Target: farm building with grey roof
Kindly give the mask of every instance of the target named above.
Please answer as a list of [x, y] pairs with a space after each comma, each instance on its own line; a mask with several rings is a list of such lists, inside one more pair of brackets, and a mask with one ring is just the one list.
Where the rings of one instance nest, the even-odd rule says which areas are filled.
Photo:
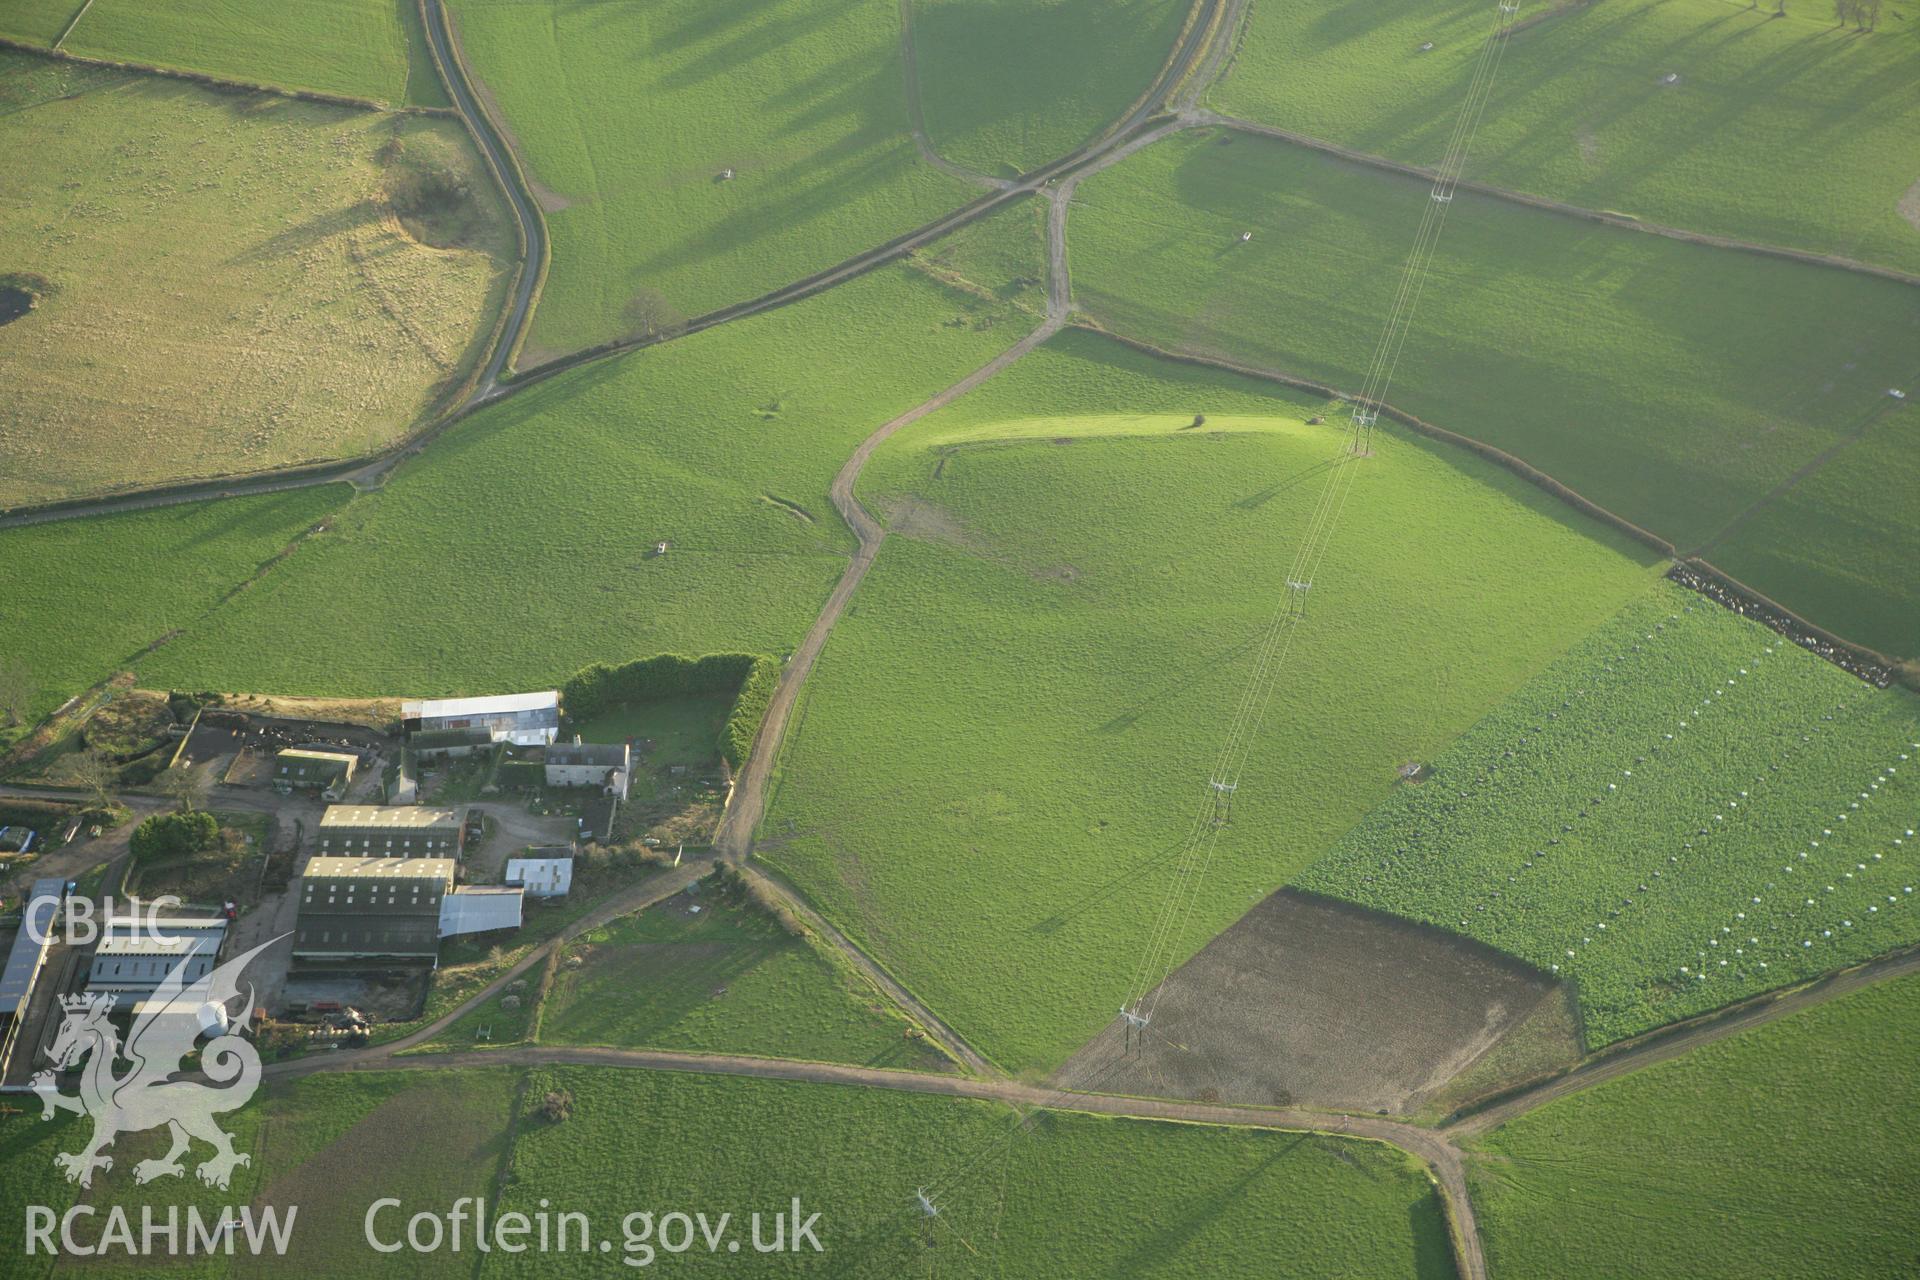
[[453, 890], [455, 863], [451, 858], [313, 857], [300, 877], [293, 954], [296, 961], [314, 965], [377, 961], [432, 963], [437, 959], [442, 901]]
[[574, 743], [554, 745], [546, 749], [544, 765], [546, 785], [554, 787], [596, 787], [620, 799], [627, 799], [631, 770], [631, 747], [627, 744], [580, 743], [577, 738]]
[[178, 968], [182, 987], [206, 977], [216, 965], [228, 924], [219, 917], [154, 918], [138, 916], [108, 920], [91, 962], [87, 984], [89, 990], [139, 996], [154, 993]]
[[540, 692], [483, 697], [410, 701], [403, 704], [403, 726], [409, 736], [446, 730], [484, 729], [492, 741], [504, 741], [520, 746], [548, 745], [556, 739], [559, 723], [559, 699], [557, 691]]
[[303, 747], [281, 749], [276, 756], [273, 777], [274, 788], [283, 792], [298, 790], [319, 792], [333, 797], [341, 794], [352, 780], [360, 761], [356, 754]]
[[324, 812], [317, 827], [317, 855], [328, 857], [419, 858], [459, 858], [464, 848], [464, 811], [459, 808], [420, 806], [375, 806], [331, 805]]

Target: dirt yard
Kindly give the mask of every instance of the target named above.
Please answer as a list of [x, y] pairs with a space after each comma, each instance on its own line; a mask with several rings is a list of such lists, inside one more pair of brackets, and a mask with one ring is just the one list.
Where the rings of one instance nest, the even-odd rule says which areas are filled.
[[482, 802], [470, 806], [494, 821], [490, 834], [479, 841], [470, 841], [464, 851], [468, 877], [475, 882], [498, 881], [504, 874], [506, 862], [529, 847], [566, 846], [576, 837], [576, 820], [565, 815], [537, 816], [528, 812], [524, 806], [516, 803]]
[[243, 693], [221, 694], [221, 709], [292, 721], [313, 721], [325, 725], [354, 725], [377, 730], [382, 735], [400, 719], [402, 700], [398, 698], [370, 699], [313, 698]]
[[282, 1007], [331, 1001], [360, 1010], [375, 1022], [408, 1021], [418, 1016], [424, 1003], [430, 971], [424, 968], [398, 969], [365, 973], [305, 973], [285, 977], [280, 990]]
[[[1127, 1045], [1120, 1026], [1110, 1027], [1061, 1068], [1059, 1083], [1111, 1092], [1237, 1103], [1308, 1106], [1409, 1115], [1497, 1044], [1557, 990], [1523, 966], [1482, 946], [1388, 917], [1284, 890], [1263, 901], [1170, 978], [1147, 1031]], [[1557, 1049], [1570, 1061], [1579, 1051], [1571, 1036]]]
[[264, 788], [271, 785], [278, 751], [287, 747], [316, 747], [359, 754], [362, 763], [353, 790], [364, 797], [378, 786], [382, 761], [398, 753], [398, 741], [356, 722], [289, 718], [231, 706], [208, 706], [198, 719], [180, 752], [180, 764], [203, 768], [211, 778], [227, 785]]

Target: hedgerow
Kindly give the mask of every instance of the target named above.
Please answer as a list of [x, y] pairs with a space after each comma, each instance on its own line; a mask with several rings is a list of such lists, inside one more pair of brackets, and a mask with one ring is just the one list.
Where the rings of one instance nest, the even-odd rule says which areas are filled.
[[675, 654], [661, 654], [616, 665], [594, 663], [582, 669], [564, 685], [562, 693], [569, 716], [577, 722], [593, 718], [621, 704], [665, 698], [733, 693], [735, 699], [721, 733], [719, 747], [731, 767], [739, 768], [749, 754], [777, 682], [782, 664], [774, 657], [741, 653], [720, 653], [691, 658]]
[[767, 656], [756, 656], [750, 665], [722, 732], [721, 750], [731, 767], [739, 769], [750, 754], [778, 683], [782, 668], [780, 660]]

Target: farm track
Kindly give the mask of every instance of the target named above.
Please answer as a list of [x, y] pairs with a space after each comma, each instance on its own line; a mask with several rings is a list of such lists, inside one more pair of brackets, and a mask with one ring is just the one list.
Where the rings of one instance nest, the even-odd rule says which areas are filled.
[[55, 50], [60, 50], [65, 41], [72, 33], [89, 11], [94, 0], [84, 0], [84, 2], [54, 41], [51, 47]]
[[835, 475], [830, 487], [830, 500], [856, 537], [857, 550], [804, 639], [786, 663], [751, 752], [714, 838], [721, 855], [735, 862], [746, 858], [764, 811], [774, 764], [802, 687], [830, 633], [877, 556], [887, 530], [860, 502], [854, 490], [863, 468], [880, 445], [898, 431], [965, 395], [1059, 332], [1066, 325], [1071, 309], [1071, 287], [1066, 252], [1065, 223], [1072, 190], [1079, 177], [1117, 161], [1180, 127], [1169, 121], [1116, 147], [1056, 187], [1048, 189], [1048, 314], [1040, 326], [974, 372], [886, 423], [864, 439]]
[[[494, 380], [483, 379], [471, 398], [424, 431], [386, 452], [290, 472], [233, 476], [0, 512], [0, 528], [98, 516], [214, 498], [248, 496], [345, 481], [361, 489], [376, 486], [397, 466], [475, 410], [580, 365], [686, 337], [808, 298], [917, 250], [1027, 195], [1043, 192], [1054, 181], [1099, 161], [1147, 123], [1207, 49], [1213, 16], [1227, 0], [1200, 0], [1200, 11], [1158, 79], [1133, 108], [1098, 139], [918, 229], [774, 291], [696, 317], [672, 333], [605, 343], [518, 373], [506, 382], [496, 381], [500, 365], [518, 343], [530, 318], [524, 306], [515, 305], [487, 366]], [[528, 193], [515, 187], [519, 170], [509, 167], [501, 179], [515, 208], [531, 215], [536, 238], [528, 243], [545, 254], [545, 231]], [[491, 139], [488, 160], [511, 155], [485, 118], [456, 108], [474, 131]], [[457, 103], [475, 104], [474, 92], [461, 74], [455, 92], [456, 61], [448, 67], [449, 92]], [[447, 38], [438, 0], [428, 0], [437, 57]], [[519, 284], [522, 295], [535, 288], [530, 272]]]
[[[370, 487], [468, 412], [569, 368], [699, 332], [811, 297], [912, 252], [1031, 193], [1047, 198], [1048, 304], [1045, 322], [983, 367], [873, 431], [844, 463], [830, 487], [832, 500], [859, 546], [781, 678], [748, 764], [716, 835], [717, 856], [686, 863], [613, 898], [543, 943], [446, 1014], [392, 1043], [266, 1065], [263, 1076], [288, 1080], [326, 1071], [424, 1070], [490, 1066], [584, 1065], [722, 1075], [895, 1090], [1140, 1119], [1318, 1133], [1386, 1142], [1426, 1162], [1449, 1216], [1457, 1271], [1466, 1280], [1485, 1280], [1486, 1266], [1457, 1139], [1473, 1137], [1547, 1103], [1881, 981], [1920, 972], [1920, 951], [1891, 956], [1619, 1049], [1434, 1129], [1379, 1117], [1061, 1091], [1008, 1079], [831, 923], [778, 882], [772, 885], [806, 922], [976, 1074], [921, 1074], [881, 1068], [740, 1056], [537, 1045], [406, 1057], [583, 933], [671, 897], [722, 865], [744, 863], [765, 808], [775, 760], [807, 675], [883, 544], [887, 530], [860, 502], [854, 490], [866, 461], [888, 437], [971, 391], [1059, 332], [1071, 315], [1071, 283], [1066, 254], [1066, 219], [1077, 182], [1174, 133], [1197, 127], [1220, 127], [1274, 138], [1375, 168], [1429, 180], [1431, 171], [1200, 108], [1200, 98], [1229, 62], [1249, 0], [1204, 0], [1159, 78], [1124, 117], [1091, 143], [1017, 179], [994, 179], [940, 156], [924, 127], [909, 0], [900, 0], [903, 64], [913, 138], [924, 159], [952, 176], [994, 188], [989, 194], [908, 234], [782, 288], [695, 319], [673, 335], [605, 344], [499, 381], [528, 326], [547, 246], [544, 222], [498, 129], [479, 104], [452, 45], [442, 0], [426, 0], [426, 31], [450, 96], [500, 182], [518, 221], [525, 251], [513, 297], [481, 376], [462, 403], [433, 427], [385, 454], [271, 476], [239, 477], [0, 515], [0, 528], [338, 482]], [[1772, 256], [1920, 285], [1920, 276], [1849, 259], [1687, 231], [1464, 180], [1475, 193], [1555, 213], [1721, 249]], [[66, 794], [0, 786], [0, 796]], [[1178, 114], [1152, 122], [1164, 102]]]
[[929, 245], [1027, 195], [1041, 193], [1052, 184], [1095, 165], [1161, 114], [1161, 107], [1207, 51], [1214, 17], [1229, 0], [1199, 0], [1195, 17], [1157, 79], [1129, 111], [1094, 140], [921, 227], [772, 292], [694, 318], [673, 333], [605, 343], [524, 371], [500, 389], [498, 396], [579, 365], [674, 340], [805, 299]]
[[274, 474], [209, 481], [104, 496], [80, 501], [24, 509], [0, 514], [0, 529], [79, 519], [96, 518], [200, 501], [275, 493], [334, 483], [348, 483], [361, 488], [377, 483], [414, 445], [403, 451], [373, 460], [359, 459], [307, 469], [291, 475]]
[[88, 518], [218, 498], [261, 495], [345, 481], [360, 490], [377, 486], [401, 461], [422, 451], [429, 442], [473, 410], [503, 394], [499, 378], [529, 324], [548, 244], [545, 225], [496, 127], [480, 107], [448, 34], [443, 0], [424, 0], [421, 6], [431, 54], [455, 108], [513, 210], [521, 240], [522, 258], [508, 310], [498, 323], [494, 346], [474, 383], [461, 402], [426, 429], [384, 451], [369, 456], [263, 474], [241, 475], [165, 486], [0, 513], [0, 529], [71, 519]]
[[1210, 41], [1205, 53], [1184, 84], [1179, 86], [1174, 105], [1181, 112], [1196, 108], [1200, 99], [1225, 73], [1238, 49], [1239, 41], [1252, 0], [1226, 0], [1218, 15], [1218, 35]]
[[[967, 394], [1063, 329], [1071, 309], [1071, 289], [1066, 256], [1065, 220], [1072, 189], [1079, 177], [1115, 162], [1178, 127], [1172, 121], [1129, 138], [1139, 123], [1133, 118], [1158, 100], [1155, 91], [1107, 136], [1111, 142], [1060, 185], [1039, 187], [1048, 201], [1048, 313], [1040, 326], [971, 374], [877, 428], [853, 452], [830, 483], [830, 500], [856, 538], [856, 550], [814, 622], [784, 666], [746, 764], [730, 796], [713, 842], [721, 857], [734, 864], [745, 862], [765, 811], [776, 762], [802, 688], [833, 629], [877, 557], [887, 530], [860, 502], [855, 491], [859, 476], [876, 449], [896, 432]], [[958, 1060], [980, 1074], [997, 1074], [997, 1069], [860, 947], [782, 884], [768, 882], [825, 939], [935, 1037]], [[1191, 32], [1162, 78], [1191, 63], [1195, 48]], [[903, 23], [908, 21], [908, 0], [902, 0]], [[910, 28], [903, 34], [910, 60]], [[1206, 25], [1196, 22], [1194, 31], [1204, 35]]]
[[430, 1023], [394, 1041], [360, 1050], [347, 1050], [268, 1064], [261, 1069], [265, 1078], [296, 1078], [319, 1071], [365, 1069], [371, 1066], [405, 1065], [389, 1062], [397, 1055], [430, 1041], [459, 1019], [504, 989], [512, 981], [545, 962], [551, 952], [579, 936], [620, 917], [646, 909], [677, 894], [716, 869], [718, 860], [709, 857], [688, 861], [611, 898], [542, 943], [455, 1008]]
[[[863, 441], [835, 475], [829, 493], [836, 510], [855, 533], [858, 547], [807, 633], [785, 664], [744, 769], [739, 776], [713, 840], [720, 856], [732, 864], [742, 863], [751, 851], [754, 835], [764, 814], [775, 764], [801, 690], [829, 636], [878, 555], [887, 531], [860, 503], [854, 491], [859, 474], [874, 451], [892, 434], [968, 393], [1060, 330], [1064, 317], [1050, 314], [1038, 328], [965, 378], [881, 426]], [[993, 1075], [994, 1067], [868, 954], [783, 887], [775, 886], [792, 907], [834, 946], [972, 1070]]]
[[[1192, 127], [1222, 127], [1281, 140], [1367, 166], [1428, 180], [1432, 171], [1271, 126], [1226, 116], [1196, 105], [1203, 92], [1230, 62], [1249, 0], [1207, 0], [1155, 84], [1128, 114], [1095, 141], [1014, 181], [966, 172], [938, 155], [919, 120], [916, 68], [911, 65], [908, 0], [903, 0], [903, 49], [909, 62], [909, 102], [916, 143], [929, 160], [947, 171], [996, 185], [996, 190], [930, 224], [780, 289], [694, 318], [673, 333], [604, 344], [526, 370], [502, 384], [498, 377], [527, 327], [537, 274], [523, 270], [516, 297], [480, 383], [466, 401], [430, 428], [386, 452], [287, 472], [237, 475], [0, 512], [0, 529], [227, 497], [250, 496], [344, 481], [362, 489], [378, 486], [395, 467], [473, 411], [544, 379], [589, 362], [668, 342], [805, 299], [910, 253], [1028, 194], [1050, 195], [1053, 183], [1077, 181], [1152, 141]], [[1692, 232], [1463, 179], [1459, 186], [1484, 195], [1568, 216], [1721, 249], [1783, 258], [1920, 286], [1920, 276], [1846, 258]], [[490, 165], [501, 165], [511, 154], [481, 109], [463, 72], [445, 77], [457, 111], [479, 137]], [[501, 182], [530, 245], [546, 251], [544, 224], [512, 165], [503, 166]], [[450, 55], [440, 0], [425, 5], [436, 60]], [[1176, 114], [1142, 138], [1130, 138], [1171, 94]]]
[[[17, 885], [8, 883], [11, 876], [20, 886], [43, 876], [56, 876], [73, 881], [100, 865], [111, 863], [127, 853], [130, 838], [137, 821], [169, 807], [169, 803], [155, 797], [129, 795], [117, 797], [131, 812], [130, 819], [96, 839], [66, 845], [53, 853], [39, 857], [30, 866], [0, 874], [0, 884], [11, 893]], [[8, 799], [83, 802], [87, 799], [85, 793], [59, 788], [0, 785], [0, 801]]]
[[1017, 1081], [805, 1061], [664, 1051], [533, 1045], [393, 1059], [371, 1050], [270, 1066], [266, 1074], [285, 1080], [321, 1070], [439, 1070], [496, 1066], [530, 1067], [568, 1065], [667, 1071], [879, 1089], [1005, 1103], [1011, 1106], [1080, 1112], [1124, 1118], [1314, 1133], [1375, 1141], [1395, 1146], [1423, 1160], [1432, 1172], [1456, 1234], [1457, 1262], [1462, 1280], [1484, 1280], [1485, 1272], [1460, 1152], [1436, 1131], [1378, 1117], [1329, 1115], [1310, 1111], [1231, 1106], [1092, 1093], [1061, 1095], [1058, 1090]]
[[326, 1071], [439, 1069], [496, 1066], [580, 1065], [724, 1075], [904, 1091], [1131, 1118], [1317, 1133], [1379, 1141], [1406, 1151], [1426, 1163], [1447, 1211], [1459, 1275], [1465, 1280], [1485, 1280], [1486, 1267], [1458, 1140], [1478, 1135], [1551, 1101], [1683, 1055], [1691, 1050], [1882, 982], [1920, 972], [1920, 948], [1889, 956], [1688, 1027], [1651, 1036], [1437, 1129], [1375, 1116], [1238, 1106], [1062, 1090], [993, 1076], [913, 1073], [890, 1069], [783, 1059], [632, 1049], [533, 1045], [404, 1057], [537, 965], [557, 946], [612, 919], [664, 900], [715, 868], [717, 861], [705, 858], [670, 872], [608, 902], [533, 951], [455, 1009], [406, 1037], [382, 1046], [266, 1065], [263, 1076], [286, 1080]]
[[802, 899], [792, 887], [766, 869], [746, 866], [741, 868], [782, 900], [823, 942], [837, 950], [886, 996], [921, 1025], [922, 1029], [952, 1057], [977, 1076], [1005, 1076], [1003, 1072], [976, 1050], [935, 1013], [889, 974], [862, 949]]
[[1764, 995], [1671, 1029], [1656, 1031], [1595, 1057], [1563, 1074], [1524, 1088], [1476, 1111], [1445, 1123], [1439, 1131], [1450, 1138], [1475, 1136], [1560, 1098], [1684, 1055], [1700, 1047], [1806, 1010], [1881, 982], [1920, 973], [1920, 948], [1914, 948], [1831, 974], [1781, 994]]
[[878, 446], [897, 431], [949, 403], [986, 381], [1059, 330], [1062, 321], [1050, 315], [1038, 328], [963, 379], [881, 426], [863, 441], [835, 475], [829, 491], [833, 505], [856, 535], [857, 550], [802, 641], [786, 662], [753, 747], [715, 836], [715, 845], [723, 857], [736, 862], [746, 857], [764, 810], [774, 760], [799, 693], [830, 632], [873, 563], [887, 531], [857, 499], [853, 490], [862, 469]]
[[[802, 688], [833, 629], [877, 557], [888, 530], [860, 502], [855, 491], [862, 470], [877, 448], [896, 432], [959, 399], [1062, 330], [1071, 311], [1071, 286], [1066, 254], [1065, 223], [1072, 190], [1079, 177], [1112, 164], [1179, 127], [1170, 122], [1119, 145], [1056, 187], [1048, 188], [1048, 313], [1042, 324], [1011, 347], [963, 379], [879, 427], [860, 444], [836, 474], [830, 488], [831, 502], [857, 538], [857, 550], [801, 643], [786, 663], [753, 747], [714, 837], [720, 856], [735, 864], [746, 860], [765, 810], [775, 765]], [[949, 1052], [978, 1073], [996, 1073], [997, 1069], [863, 950], [780, 883], [769, 882], [817, 931], [943, 1043]]]

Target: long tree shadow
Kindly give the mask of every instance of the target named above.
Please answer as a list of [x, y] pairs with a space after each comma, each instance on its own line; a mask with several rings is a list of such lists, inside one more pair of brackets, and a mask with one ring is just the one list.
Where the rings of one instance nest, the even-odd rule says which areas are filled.
[[351, 232], [363, 226], [379, 221], [382, 215], [374, 200], [362, 200], [315, 215], [246, 247], [228, 258], [223, 265], [238, 266], [260, 263], [282, 257], [322, 241]]
[[1313, 1141], [1312, 1136], [1304, 1133], [1296, 1135], [1226, 1187], [1216, 1190], [1209, 1189], [1189, 1200], [1186, 1212], [1137, 1243], [1115, 1269], [1115, 1274], [1130, 1275], [1146, 1273], [1191, 1245], [1205, 1228], [1247, 1198], [1252, 1189], [1302, 1145]]
[[1136, 881], [1140, 873], [1177, 852], [1176, 848], [1171, 845], [1168, 849], [1151, 853], [1128, 864], [1115, 875], [1063, 910], [1031, 926], [1028, 932], [1044, 935], [1055, 933], [1074, 920], [1083, 916], [1115, 898]]
[[1131, 728], [1148, 712], [1186, 693], [1206, 678], [1214, 674], [1251, 650], [1265, 635], [1265, 625], [1249, 630], [1247, 636], [1227, 649], [1190, 664], [1185, 671], [1163, 682], [1110, 719], [1097, 726], [1095, 732], [1104, 735], [1116, 734]]
[[1326, 459], [1270, 486], [1235, 501], [1233, 507], [1240, 510], [1255, 510], [1282, 494], [1294, 489], [1313, 477], [1331, 469], [1343, 459], [1343, 455]]

